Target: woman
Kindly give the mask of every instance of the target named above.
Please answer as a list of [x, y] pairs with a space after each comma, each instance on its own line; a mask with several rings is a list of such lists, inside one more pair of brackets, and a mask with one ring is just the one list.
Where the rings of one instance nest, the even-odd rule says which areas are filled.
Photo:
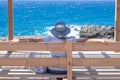
[[[52, 31], [50, 31], [53, 36], [45, 37], [47, 38], [35, 39], [19, 39], [21, 40], [17, 39], [17, 40], [14, 39], [10, 41], [10, 44], [14, 44], [20, 41], [33, 42], [66, 42], [68, 40], [72, 40], [74, 42], [100, 42], [104, 43], [105, 42], [106, 44], [106, 41], [101, 39], [94, 39], [82, 38], [78, 39], [74, 37], [71, 37], [67, 36], [71, 31], [69, 27], [66, 26], [64, 22], [58, 22], [54, 25], [56, 26], [50, 30]], [[38, 66], [40, 67], [33, 67], [31, 68], [34, 72], [38, 74], [45, 73], [47, 71], [48, 73], [55, 74], [66, 74], [67, 72], [67, 68], [65, 67], [47, 67], [49, 68]], [[51, 57], [54, 58], [66, 58], [67, 56], [67, 52], [59, 52], [55, 51], [57, 52], [51, 52]], [[62, 80], [62, 78], [57, 78], [57, 80]]]

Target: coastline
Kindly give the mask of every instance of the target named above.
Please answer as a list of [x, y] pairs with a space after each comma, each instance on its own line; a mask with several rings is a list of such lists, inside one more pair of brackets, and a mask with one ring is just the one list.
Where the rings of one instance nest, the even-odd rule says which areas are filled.
[[[92, 25], [86, 25], [82, 26], [72, 25], [66, 25], [71, 29], [71, 33], [67, 36], [75, 36], [77, 38], [94, 38], [105, 39], [114, 40], [114, 27], [112, 26], [106, 26]], [[30, 35], [26, 36], [20, 35], [22, 36], [14, 36], [15, 39], [20, 39], [29, 38], [33, 38], [38, 39], [39, 38], [46, 37], [46, 36], [38, 35]], [[0, 37], [0, 41], [7, 41], [8, 39], [7, 35], [6, 37]], [[50, 32], [49, 32], [47, 36], [48, 36], [51, 35]]]
[[[75, 25], [66, 25], [71, 29], [71, 33], [67, 36], [75, 36], [77, 38], [94, 38], [105, 39], [112, 40], [113, 42], [114, 38], [114, 27], [110, 26], [102, 26], [94, 25], [90, 25], [80, 26], [82, 27]], [[35, 35], [30, 35], [26, 36], [14, 36], [15, 39], [19, 39], [30, 38], [40, 39], [39, 38], [45, 37], [47, 36]], [[0, 37], [0, 41], [7, 41], [8, 39], [8, 37]], [[52, 34], [47, 34], [50, 35]]]

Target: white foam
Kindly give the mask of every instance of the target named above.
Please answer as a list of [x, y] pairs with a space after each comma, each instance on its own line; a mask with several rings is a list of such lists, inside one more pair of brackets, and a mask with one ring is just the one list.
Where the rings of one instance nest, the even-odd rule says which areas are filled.
[[52, 35], [50, 31], [54, 26], [51, 26], [46, 28], [46, 32], [43, 33], [47, 35], [46, 36]]
[[67, 35], [70, 36], [75, 36], [77, 38], [81, 37], [80, 36], [80, 32], [81, 26], [77, 25], [69, 25], [69, 26], [71, 30], [70, 34]]

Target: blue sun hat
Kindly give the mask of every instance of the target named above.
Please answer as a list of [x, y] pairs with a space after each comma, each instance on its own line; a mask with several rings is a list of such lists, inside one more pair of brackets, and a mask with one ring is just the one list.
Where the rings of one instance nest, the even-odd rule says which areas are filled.
[[65, 37], [71, 32], [70, 28], [67, 27], [64, 22], [58, 22], [54, 25], [56, 26], [51, 30], [52, 35], [56, 36], [54, 37], [60, 37], [58, 36]]

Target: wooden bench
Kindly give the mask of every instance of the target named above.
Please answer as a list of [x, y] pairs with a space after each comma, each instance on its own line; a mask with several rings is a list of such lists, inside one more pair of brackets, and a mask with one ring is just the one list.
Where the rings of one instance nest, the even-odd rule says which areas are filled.
[[[114, 74], [114, 72], [119, 73], [120, 73], [120, 70], [114, 67], [120, 66], [120, 58], [116, 57], [112, 58], [108, 57], [102, 58], [97, 57], [97, 58], [89, 58], [84, 57], [84, 55], [84, 53], [80, 53], [81, 57], [82, 55], [83, 57], [79, 58], [80, 57], [75, 58], [72, 56], [73, 52], [92, 51], [92, 52], [99, 51], [110, 51], [114, 52], [115, 51], [119, 52], [120, 50], [120, 42], [112, 42], [109, 44], [108, 45], [100, 43], [73, 43], [70, 41], [69, 41], [65, 43], [47, 43], [39, 42], [41, 43], [31, 42], [20, 42], [14, 45], [11, 45], [7, 42], [0, 42], [0, 51], [21, 51], [29, 52], [30, 51], [39, 51], [37, 52], [45, 51], [49, 52], [50, 51], [65, 51], [69, 54], [67, 54], [67, 58], [38, 58], [26, 57], [28, 58], [22, 57], [8, 57], [12, 54], [10, 53], [6, 53], [5, 57], [1, 57], [0, 60], [0, 66], [3, 67], [16, 67], [14, 66], [24, 67], [24, 70], [22, 71], [13, 70], [13, 71], [8, 68], [4, 69], [1, 68], [0, 77], [24, 77], [22, 78], [31, 77], [50, 77], [54, 77], [54, 78], [58, 77], [63, 78], [67, 78], [68, 80], [72, 80], [72, 78], [98, 78], [100, 77], [109, 78], [111, 77], [120, 78], [120, 74]], [[41, 74], [35, 74], [35, 73], [30, 71], [29, 68], [29, 67], [33, 67], [31, 66], [50, 66], [67, 67], [67, 68], [68, 71], [66, 75], [48, 74], [49, 73]], [[75, 67], [77, 71], [74, 71], [73, 68]], [[103, 55], [105, 55], [106, 56], [108, 54], [103, 53]], [[22, 73], [20, 74], [12, 74], [14, 73]], [[95, 67], [100, 67], [99, 70]], [[111, 75], [106, 75], [106, 73], [108, 73]], [[100, 73], [100, 72], [105, 74], [97, 74]], [[107, 67], [107, 69], [101, 69], [104, 68]], [[8, 72], [11, 72], [11, 74], [8, 74]], [[25, 72], [26, 74], [21, 74]], [[14, 54], [16, 54], [15, 52]], [[88, 70], [85, 70], [86, 69]]]

